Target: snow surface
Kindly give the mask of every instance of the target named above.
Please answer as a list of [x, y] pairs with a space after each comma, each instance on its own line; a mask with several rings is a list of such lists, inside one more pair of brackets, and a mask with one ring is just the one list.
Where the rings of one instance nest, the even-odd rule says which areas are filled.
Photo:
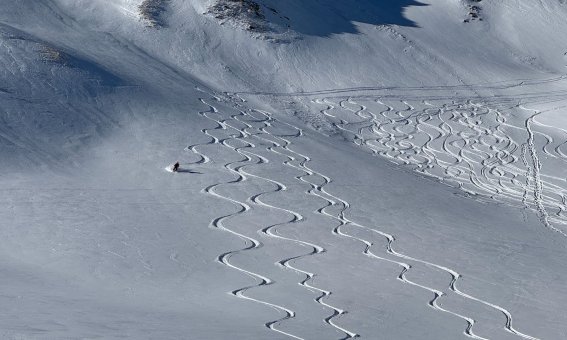
[[[41, 0], [0, 2], [0, 293], [0, 339], [341, 339], [357, 337], [372, 339], [563, 339], [567, 337], [567, 247], [567, 57], [567, 4], [563, 1], [482, 0], [480, 18], [466, 23], [471, 2], [454, 0], [359, 1], [261, 0], [265, 30], [249, 30], [237, 17], [222, 22], [207, 12], [214, 0], [160, 1], [159, 25], [149, 25], [138, 10], [142, 0]], [[174, 174], [163, 169], [178, 159], [182, 170]]]

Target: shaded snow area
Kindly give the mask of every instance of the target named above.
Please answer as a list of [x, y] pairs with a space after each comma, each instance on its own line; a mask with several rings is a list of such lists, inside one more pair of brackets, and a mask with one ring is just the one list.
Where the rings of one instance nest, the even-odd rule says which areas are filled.
[[0, 339], [443, 339], [567, 339], [567, 107], [567, 3], [559, 0], [526, 1], [512, 0], [326, 0], [39, 0], [0, 1]]

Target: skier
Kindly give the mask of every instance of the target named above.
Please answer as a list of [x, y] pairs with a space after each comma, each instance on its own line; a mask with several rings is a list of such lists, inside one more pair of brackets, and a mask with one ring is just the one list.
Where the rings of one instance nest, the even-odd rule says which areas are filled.
[[173, 172], [177, 172], [179, 168], [180, 165], [179, 162], [176, 162], [173, 167], [172, 170]]

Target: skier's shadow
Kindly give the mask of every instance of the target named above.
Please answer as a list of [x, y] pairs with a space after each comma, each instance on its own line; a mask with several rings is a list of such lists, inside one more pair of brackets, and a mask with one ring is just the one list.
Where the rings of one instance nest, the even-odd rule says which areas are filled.
[[185, 173], [198, 174], [202, 174], [201, 172], [195, 171], [188, 169], [183, 169], [179, 168], [176, 172], [181, 173]]

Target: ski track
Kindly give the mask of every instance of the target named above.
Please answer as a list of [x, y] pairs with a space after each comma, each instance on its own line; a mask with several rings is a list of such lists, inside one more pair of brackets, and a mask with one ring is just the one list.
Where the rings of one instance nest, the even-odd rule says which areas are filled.
[[[541, 168], [542, 166], [539, 159], [534, 142], [534, 133], [531, 127], [533, 121], [536, 116], [541, 113], [536, 110], [531, 110], [535, 113], [526, 119], [525, 126], [528, 133], [527, 148], [529, 152], [532, 164], [529, 167], [528, 171], [531, 175], [531, 179], [534, 184], [534, 198], [541, 221], [546, 227], [567, 237], [566, 233], [555, 227], [549, 222], [549, 216], [543, 202], [543, 184], [541, 178]], [[523, 107], [524, 106], [518, 106], [522, 109], [527, 111], [530, 110]], [[546, 145], [550, 143], [548, 138], [548, 142]], [[529, 163], [526, 160], [525, 163]], [[545, 151], [545, 146], [543, 150]]]
[[[318, 98], [313, 100], [315, 104], [326, 106], [320, 111], [346, 138], [378, 155], [409, 167], [413, 170], [459, 188], [481, 201], [485, 197], [514, 206], [526, 207], [537, 211], [544, 225], [554, 231], [565, 233], [551, 224], [567, 225], [567, 178], [560, 173], [543, 173], [538, 151], [547, 157], [567, 163], [567, 157], [562, 149], [567, 143], [556, 142], [550, 135], [542, 131], [532, 131], [533, 119], [528, 119], [523, 127], [511, 125], [501, 111], [483, 104], [470, 101], [460, 103], [455, 101], [433, 104], [424, 100], [412, 105], [409, 101], [391, 99], [387, 101], [380, 97], [362, 97], [363, 103], [354, 102], [353, 97], [338, 98]], [[527, 135], [526, 141], [517, 141], [510, 133]], [[529, 161], [535, 165], [530, 167], [526, 161], [524, 152], [527, 147]], [[536, 134], [544, 139], [544, 143], [534, 143]]]
[[[305, 257], [325, 253], [326, 249], [318, 245], [304, 241], [281, 236], [277, 234], [276, 227], [290, 223], [298, 223], [303, 221], [304, 217], [296, 212], [262, 202], [259, 198], [263, 195], [269, 193], [288, 190], [282, 183], [271, 179], [247, 173], [247, 175], [267, 181], [277, 186], [276, 191], [261, 193], [252, 197], [251, 201], [259, 205], [270, 208], [286, 212], [293, 215], [292, 221], [271, 225], [261, 231], [269, 236], [283, 240], [289, 241], [312, 248], [311, 252], [307, 254], [296, 256], [279, 261], [278, 264], [306, 276], [299, 284], [313, 291], [316, 291], [321, 294], [314, 300], [323, 306], [333, 310], [333, 314], [323, 320], [324, 322], [342, 332], [346, 335], [343, 339], [349, 339], [359, 337], [356, 333], [339, 326], [333, 322], [333, 319], [347, 313], [343, 310], [324, 302], [324, 298], [330, 296], [332, 292], [314, 286], [308, 283], [313, 280], [316, 274], [302, 270], [291, 265], [291, 262]], [[244, 124], [249, 128], [253, 128], [250, 124], [238, 119], [235, 114], [232, 118]], [[247, 132], [246, 128], [241, 131], [248, 136], [260, 138], [257, 134], [251, 134]], [[263, 159], [267, 164], [268, 160], [258, 155], [254, 154], [258, 158]], [[263, 126], [260, 131], [265, 132]], [[238, 128], [231, 127], [239, 132]], [[269, 126], [269, 121], [265, 124]], [[244, 116], [245, 113], [241, 111]]]
[[[255, 239], [234, 231], [224, 226], [223, 222], [234, 216], [245, 213], [251, 209], [248, 204], [217, 194], [214, 189], [219, 186], [234, 183], [239, 183], [246, 180], [246, 176], [241, 172], [239, 167], [234, 167], [234, 164], [251, 162], [251, 158], [243, 155], [245, 157], [241, 160], [224, 164], [224, 168], [237, 176], [234, 180], [224, 183], [217, 183], [207, 187], [203, 191], [208, 194], [221, 199], [226, 200], [238, 206], [239, 210], [234, 213], [215, 218], [211, 222], [211, 226], [234, 235], [245, 241], [249, 245], [242, 249], [226, 252], [217, 257], [217, 261], [229, 267], [247, 275], [253, 278], [259, 284], [244, 287], [231, 291], [230, 294], [238, 298], [255, 302], [275, 309], [285, 315], [280, 321], [286, 320], [295, 317], [295, 312], [285, 307], [247, 296], [245, 292], [250, 289], [263, 286], [268, 286], [274, 283], [271, 279], [262, 275], [240, 267], [233, 265], [230, 261], [231, 256], [243, 252], [260, 248], [263, 244]], [[209, 106], [210, 110], [198, 112], [200, 115], [217, 123], [217, 126], [211, 130], [225, 129], [222, 123], [215, 119], [208, 116], [207, 113], [218, 113], [217, 109], [213, 106], [200, 99], [204, 104]], [[232, 137], [221, 140], [210, 133], [210, 129], [203, 129], [202, 132], [211, 138], [211, 142], [202, 144], [220, 144], [226, 146], [226, 140], [236, 138]], [[269, 329], [289, 337], [304, 340], [300, 337], [283, 331], [276, 328], [277, 322], [265, 324]], [[205, 162], [210, 159], [197, 151], [197, 154], [202, 156], [201, 161]], [[189, 150], [194, 150], [198, 145], [189, 146]]]
[[[272, 330], [293, 338], [302, 339], [301, 337], [279, 330], [275, 327], [284, 321], [295, 317], [295, 313], [287, 308], [264, 301], [257, 300], [244, 295], [245, 291], [252, 288], [274, 284], [269, 278], [231, 264], [229, 260], [231, 256], [237, 253], [262, 247], [260, 241], [233, 231], [225, 227], [221, 222], [231, 217], [251, 210], [250, 203], [267, 208], [282, 211], [292, 216], [290, 220], [268, 226], [259, 231], [267, 236], [281, 240], [292, 242], [313, 249], [306, 254], [298, 255], [278, 261], [276, 264], [306, 276], [299, 284], [309, 290], [318, 292], [320, 295], [314, 299], [319, 304], [332, 310], [333, 314], [324, 319], [325, 323], [346, 335], [339, 339], [348, 339], [358, 337], [356, 333], [348, 330], [335, 324], [333, 319], [347, 312], [327, 303], [323, 300], [333, 293], [310, 284], [316, 274], [295, 267], [291, 263], [305, 257], [324, 253], [326, 250], [322, 247], [312, 243], [282, 236], [277, 233], [277, 228], [292, 223], [301, 223], [304, 219], [303, 215], [290, 210], [265, 203], [261, 200], [261, 196], [287, 190], [286, 186], [279, 182], [274, 180], [246, 172], [245, 168], [250, 165], [269, 163], [268, 159], [245, 149], [254, 149], [255, 145], [243, 139], [255, 136], [247, 130], [254, 127], [243, 120], [238, 119], [238, 115], [233, 115], [229, 118], [244, 124], [247, 128], [241, 129], [230, 124], [228, 119], [216, 119], [211, 117], [206, 113], [218, 113], [217, 109], [206, 101], [201, 100], [204, 104], [209, 106], [210, 110], [199, 113], [204, 117], [215, 122], [218, 126], [213, 129], [233, 129], [238, 135], [232, 138], [220, 139], [211, 134], [209, 128], [201, 131], [211, 138], [211, 142], [192, 145], [186, 148], [200, 156], [200, 162], [208, 162], [209, 158], [195, 149], [200, 145], [211, 144], [219, 144], [229, 148], [242, 156], [244, 160], [226, 164], [225, 168], [237, 175], [238, 179], [224, 184], [242, 182], [250, 176], [273, 184], [277, 189], [259, 193], [249, 197], [244, 203], [220, 195], [214, 192], [214, 188], [222, 184], [216, 184], [206, 188], [205, 192], [234, 203], [241, 207], [239, 211], [213, 220], [212, 225], [222, 230], [227, 231], [251, 243], [251, 245], [243, 249], [225, 253], [219, 256], [218, 260], [228, 266], [261, 281], [258, 285], [241, 288], [230, 292], [235, 296], [273, 307], [285, 313], [283, 318], [265, 323], [265, 326]], [[229, 141], [238, 139], [246, 144], [240, 147], [231, 146]], [[238, 166], [232, 166], [237, 163], [244, 163]], [[253, 158], [258, 161], [252, 163]], [[240, 115], [246, 115], [242, 111]]]
[[[446, 272], [451, 276], [451, 281], [448, 286], [449, 290], [461, 297], [494, 309], [505, 317], [504, 329], [508, 332], [521, 338], [535, 340], [539, 338], [522, 333], [513, 327], [513, 317], [508, 310], [498, 305], [463, 292], [457, 286], [458, 280], [464, 278], [461, 274], [450, 268], [395, 251], [393, 245], [397, 239], [392, 235], [355, 222], [346, 217], [346, 211], [351, 207], [348, 202], [326, 191], [323, 186], [332, 182], [330, 178], [309, 168], [307, 164], [311, 159], [307, 156], [290, 149], [291, 141], [286, 138], [298, 138], [302, 136], [302, 129], [298, 127], [284, 122], [276, 121], [271, 114], [261, 110], [254, 111], [264, 114], [268, 120], [267, 126], [277, 123], [285, 124], [298, 132], [288, 136], [281, 136], [273, 135], [264, 128], [259, 129], [265, 134], [280, 140], [281, 144], [265, 137], [264, 140], [271, 142], [273, 146], [270, 151], [286, 156], [290, 160], [283, 163], [306, 173], [296, 178], [312, 186], [308, 192], [327, 201], [326, 205], [318, 210], [320, 214], [336, 219], [340, 224], [332, 230], [333, 234], [357, 240], [365, 245], [365, 249], [363, 253], [367, 256], [399, 265], [403, 268], [398, 276], [399, 280], [407, 284], [424, 289], [434, 294], [434, 298], [427, 304], [432, 308], [450, 314], [463, 320], [468, 324], [463, 332], [465, 336], [476, 339], [486, 339], [473, 333], [473, 326], [477, 323], [474, 319], [443, 308], [438, 304], [438, 300], [446, 294], [440, 290], [428, 287], [412, 281], [406, 278], [405, 274], [414, 266], [408, 262], [414, 262]], [[341, 229], [348, 226], [356, 227], [379, 235], [387, 240], [386, 253], [401, 260], [400, 261], [390, 259], [374, 254], [371, 250], [373, 243], [369, 241], [349, 234]], [[311, 182], [304, 178], [311, 176], [320, 176], [325, 182], [321, 185]], [[340, 212], [336, 214], [326, 212], [326, 208], [340, 206]], [[334, 107], [330, 103], [325, 102], [328, 111]], [[406, 103], [409, 111], [414, 110], [412, 106]], [[395, 111], [389, 105], [386, 111]], [[363, 106], [359, 113], [367, 109]], [[400, 114], [403, 120], [408, 118]], [[322, 112], [328, 116], [335, 116]], [[300, 163], [294, 166], [295, 161]]]

